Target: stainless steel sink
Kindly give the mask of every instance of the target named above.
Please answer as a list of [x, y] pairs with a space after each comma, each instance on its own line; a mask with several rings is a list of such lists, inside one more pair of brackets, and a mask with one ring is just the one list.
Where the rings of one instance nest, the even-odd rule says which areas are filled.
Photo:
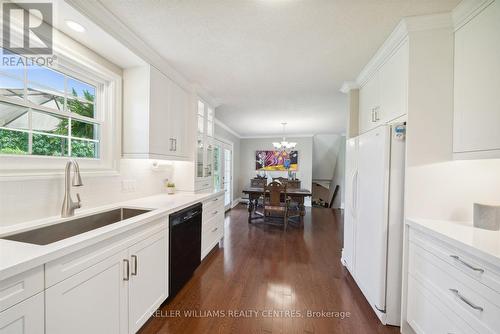
[[146, 213], [150, 211], [145, 209], [119, 208], [91, 215], [36, 229], [7, 236], [1, 239], [4, 239], [28, 243], [40, 245], [46, 245], [58, 241], [86, 232]]

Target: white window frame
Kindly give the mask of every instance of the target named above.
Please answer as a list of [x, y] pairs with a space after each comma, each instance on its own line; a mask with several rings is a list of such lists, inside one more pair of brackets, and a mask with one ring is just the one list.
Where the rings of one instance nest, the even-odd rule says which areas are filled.
[[[57, 58], [57, 66], [52, 68], [96, 87], [95, 118], [91, 121], [100, 125], [100, 141], [99, 158], [60, 157], [28, 155], [10, 155], [0, 154], [0, 179], [11, 179], [16, 178], [58, 176], [62, 175], [66, 162], [71, 159], [78, 160], [82, 174], [109, 175], [118, 175], [119, 160], [121, 156], [121, 117], [122, 79], [121, 70], [118, 74], [115, 68], [106, 67], [107, 62], [89, 50], [76, 50], [70, 46], [54, 45], [54, 53]], [[68, 116], [67, 112], [57, 113], [50, 109], [36, 106], [35, 109]], [[1, 98], [2, 101], [17, 103], [7, 98]], [[85, 116], [80, 118], [84, 120]]]

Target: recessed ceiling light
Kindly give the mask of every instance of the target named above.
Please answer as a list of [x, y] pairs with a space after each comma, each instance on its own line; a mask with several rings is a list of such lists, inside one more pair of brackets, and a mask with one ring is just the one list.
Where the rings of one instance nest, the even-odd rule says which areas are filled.
[[76, 22], [70, 20], [66, 20], [65, 22], [68, 27], [77, 32], [81, 32], [79, 33], [85, 32], [86, 29], [80, 24]]

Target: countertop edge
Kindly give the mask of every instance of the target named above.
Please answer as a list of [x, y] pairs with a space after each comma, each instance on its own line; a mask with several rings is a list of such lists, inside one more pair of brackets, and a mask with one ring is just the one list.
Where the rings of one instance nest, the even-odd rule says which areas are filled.
[[[431, 228], [427, 226], [422, 225], [417, 218], [406, 218], [405, 224], [422, 232], [429, 234], [435, 238], [439, 240], [449, 244], [454, 247], [465, 251], [476, 257], [482, 261], [484, 261], [499, 269], [500, 269], [500, 256], [492, 253], [473, 246], [464, 242], [453, 237]], [[475, 228], [471, 226], [462, 225], [457, 223], [456, 222], [457, 226], [469, 228], [472, 230]], [[453, 223], [451, 220], [446, 223]], [[431, 220], [424, 219], [424, 221], [429, 221]]]
[[[113, 224], [103, 227], [103, 231], [94, 230], [85, 233], [90, 233], [98, 231], [98, 233], [82, 240], [76, 240], [80, 235], [63, 240], [70, 240], [75, 237], [74, 243], [55, 249], [42, 248], [51, 245], [40, 246], [40, 254], [4, 268], [0, 269], [0, 281], [4, 280], [67, 255], [129, 231], [165, 217], [174, 212], [190, 206], [197, 203], [205, 201], [223, 194], [223, 191], [216, 191], [208, 193], [188, 193], [195, 198], [187, 199], [183, 203], [171, 208], [156, 208], [140, 217], [135, 217]], [[163, 194], [148, 196], [122, 202], [118, 202], [89, 209], [85, 214], [92, 212], [99, 212], [116, 206], [141, 207], [146, 207], [148, 206], [135, 205], [132, 203], [140, 201], [147, 201]], [[45, 225], [41, 224], [33, 226], [34, 229]], [[24, 225], [19, 232], [28, 230]], [[10, 234], [16, 233], [12, 231]]]

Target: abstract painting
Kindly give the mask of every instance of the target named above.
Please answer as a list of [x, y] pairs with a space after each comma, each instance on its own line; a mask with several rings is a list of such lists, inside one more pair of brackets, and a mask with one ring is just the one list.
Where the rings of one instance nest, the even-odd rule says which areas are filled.
[[298, 151], [291, 151], [289, 154], [285, 152], [281, 151], [256, 151], [256, 171], [297, 171], [298, 167]]

